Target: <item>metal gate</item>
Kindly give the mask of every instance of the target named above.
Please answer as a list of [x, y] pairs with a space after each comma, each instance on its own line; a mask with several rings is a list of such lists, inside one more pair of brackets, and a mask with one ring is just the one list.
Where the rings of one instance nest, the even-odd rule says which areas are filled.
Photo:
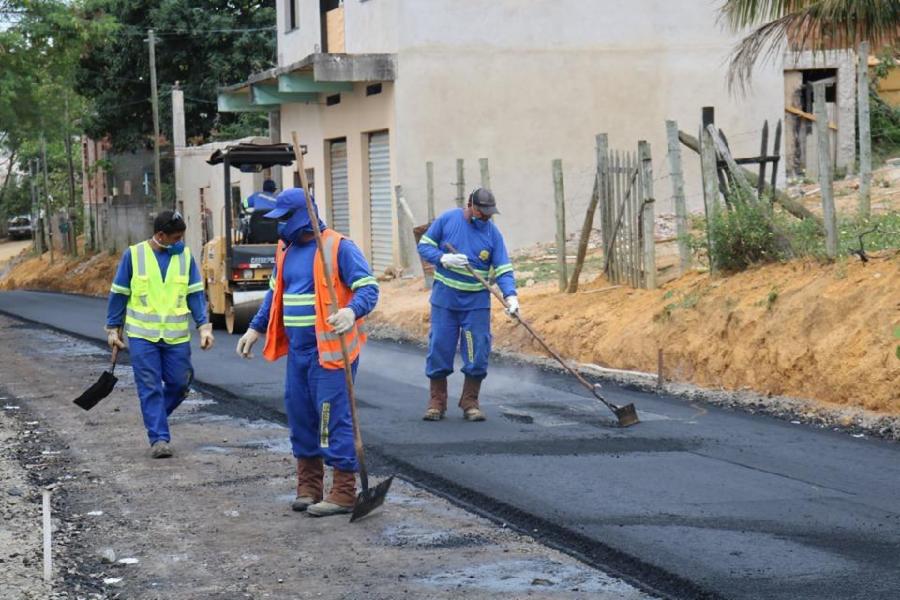
[[370, 233], [371, 265], [374, 272], [380, 274], [387, 268], [393, 265], [393, 219], [390, 165], [389, 134], [385, 131], [369, 134], [368, 153], [370, 207]]
[[330, 188], [331, 227], [342, 234], [349, 236], [350, 232], [349, 202], [347, 160], [347, 146], [345, 140], [330, 142]]

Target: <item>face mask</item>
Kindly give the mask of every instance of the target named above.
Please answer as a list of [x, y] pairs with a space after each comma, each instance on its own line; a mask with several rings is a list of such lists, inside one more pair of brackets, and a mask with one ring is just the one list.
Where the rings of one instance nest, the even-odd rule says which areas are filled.
[[184, 251], [185, 246], [183, 241], [179, 241], [172, 244], [168, 245], [161, 243], [158, 239], [154, 238], [154, 242], [161, 248], [165, 249], [170, 256], [174, 256], [180, 254]]
[[477, 230], [483, 230], [487, 228], [490, 220], [484, 220], [473, 217], [471, 221]]

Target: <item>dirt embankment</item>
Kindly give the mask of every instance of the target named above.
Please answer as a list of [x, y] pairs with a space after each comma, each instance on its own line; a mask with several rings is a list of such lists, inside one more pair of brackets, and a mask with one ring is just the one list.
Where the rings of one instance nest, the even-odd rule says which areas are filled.
[[[665, 376], [670, 380], [733, 390], [750, 389], [764, 394], [781, 395], [900, 415], [900, 368], [893, 331], [900, 323], [900, 254], [886, 252], [867, 264], [849, 260], [825, 266], [809, 260], [758, 268], [726, 278], [715, 279], [694, 272], [653, 291], [613, 287], [600, 277], [575, 295], [560, 294], [546, 285], [521, 290], [522, 313], [557, 351], [571, 359], [613, 368], [656, 372], [659, 347], [664, 351]], [[428, 335], [428, 296], [418, 281], [383, 284], [382, 299], [372, 321], [397, 327], [425, 341]], [[493, 325], [495, 348], [540, 355], [541, 351], [522, 328], [514, 326], [495, 306]]]
[[22, 255], [13, 260], [7, 273], [0, 280], [0, 290], [21, 289], [37, 289], [75, 293], [98, 296], [105, 296], [109, 291], [109, 287], [116, 270], [120, 256], [101, 253], [89, 256], [69, 257], [57, 252], [51, 263], [49, 253], [37, 256]]

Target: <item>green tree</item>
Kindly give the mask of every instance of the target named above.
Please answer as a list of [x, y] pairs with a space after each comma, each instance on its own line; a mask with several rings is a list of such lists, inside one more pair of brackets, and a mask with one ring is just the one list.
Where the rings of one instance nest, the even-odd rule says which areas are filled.
[[721, 10], [722, 19], [735, 31], [743, 31], [749, 28], [756, 28], [740, 41], [732, 53], [730, 65], [730, 82], [744, 84], [749, 82], [755, 64], [761, 59], [771, 59], [779, 57], [786, 44], [795, 49], [856, 48], [861, 41], [868, 41], [875, 47], [894, 44], [900, 31], [900, 3], [896, 0], [726, 0]]
[[160, 103], [160, 123], [163, 134], [171, 138], [171, 111], [169, 91], [177, 81], [184, 91], [186, 133], [189, 138], [208, 139], [215, 129], [239, 121], [234, 115], [217, 113], [216, 100], [219, 87], [245, 79], [250, 74], [273, 66], [275, 46], [275, 14], [273, 0], [85, 0], [84, 13], [86, 19], [114, 18], [118, 26], [108, 35], [89, 40], [78, 68], [77, 91], [91, 101], [92, 109], [84, 123], [86, 132], [96, 138], [109, 135], [115, 150], [134, 149], [152, 143], [152, 122], [147, 31], [153, 28], [157, 33], [156, 56]]

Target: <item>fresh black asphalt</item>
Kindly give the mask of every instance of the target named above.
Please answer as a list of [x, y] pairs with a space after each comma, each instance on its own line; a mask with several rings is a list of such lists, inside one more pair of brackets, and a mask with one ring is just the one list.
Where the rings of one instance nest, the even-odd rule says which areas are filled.
[[[395, 471], [500, 522], [506, 522], [601, 567], [671, 597], [757, 599], [900, 599], [900, 445], [689, 402], [677, 398], [605, 386], [607, 397], [618, 404], [635, 403], [643, 422], [629, 429], [614, 428], [609, 414], [566, 376], [531, 367], [495, 363], [483, 387], [483, 406], [490, 419], [481, 425], [463, 422], [454, 408], [443, 423], [422, 422], [427, 395], [423, 349], [407, 344], [372, 342], [364, 350], [357, 382], [364, 436], [377, 472]], [[223, 405], [237, 410], [281, 415], [284, 363], [270, 364], [259, 358], [244, 361], [233, 353], [237, 338], [217, 330], [217, 347], [207, 352], [193, 351], [197, 382], [223, 391]], [[0, 293], [0, 312], [97, 340], [104, 340], [105, 301], [86, 297], [20, 291]], [[451, 378], [451, 395], [459, 392], [461, 375]], [[95, 374], [74, 374], [89, 383]]]

